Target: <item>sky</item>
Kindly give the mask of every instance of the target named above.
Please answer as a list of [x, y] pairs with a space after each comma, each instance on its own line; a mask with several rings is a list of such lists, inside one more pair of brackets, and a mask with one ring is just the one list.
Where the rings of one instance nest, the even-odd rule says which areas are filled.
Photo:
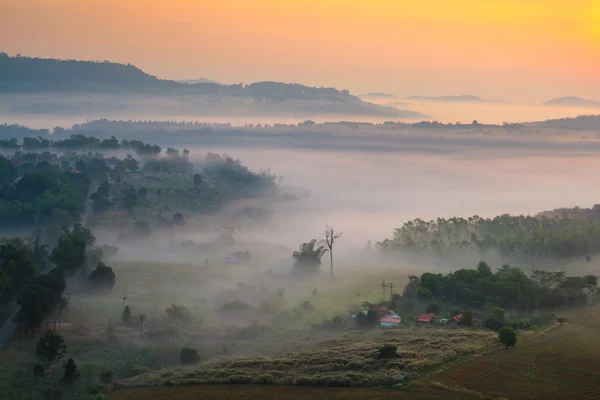
[[270, 80], [301, 83], [316, 86], [332, 86], [357, 93], [381, 91], [403, 96], [415, 94], [430, 95], [472, 94], [516, 102], [537, 102], [564, 95], [573, 95], [600, 100], [600, 0], [238, 0], [0, 0], [0, 50], [13, 55], [74, 59], [107, 60], [133, 64], [154, 75], [170, 79], [191, 79], [204, 77], [227, 83], [234, 83]]

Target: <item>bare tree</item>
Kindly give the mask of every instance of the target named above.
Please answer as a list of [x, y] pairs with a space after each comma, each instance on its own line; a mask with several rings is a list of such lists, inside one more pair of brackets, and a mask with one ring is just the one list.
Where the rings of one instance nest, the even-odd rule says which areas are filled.
[[337, 232], [332, 226], [326, 225], [325, 235], [325, 239], [327, 246], [329, 249], [330, 257], [330, 261], [331, 277], [334, 278], [333, 269], [333, 247], [336, 240], [342, 237], [342, 232]]

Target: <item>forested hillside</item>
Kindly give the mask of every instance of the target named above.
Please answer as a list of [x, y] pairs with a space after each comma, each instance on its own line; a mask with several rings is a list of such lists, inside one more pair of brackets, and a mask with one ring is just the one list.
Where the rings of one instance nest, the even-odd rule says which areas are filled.
[[600, 251], [600, 223], [594, 222], [582, 223], [580, 219], [575, 219], [504, 215], [493, 218], [482, 218], [478, 216], [463, 218], [438, 219], [430, 221], [418, 219], [405, 223], [402, 227], [395, 230], [393, 238], [377, 243], [379, 249], [384, 252], [402, 252], [416, 254], [433, 254], [442, 256], [472, 250], [477, 252], [496, 251], [506, 257], [517, 259], [525, 257], [541, 257], [565, 259], [572, 257], [584, 257]]

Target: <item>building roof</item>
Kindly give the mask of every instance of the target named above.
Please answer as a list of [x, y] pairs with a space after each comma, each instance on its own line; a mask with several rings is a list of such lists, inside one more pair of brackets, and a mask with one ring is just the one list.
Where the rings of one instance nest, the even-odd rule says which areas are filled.
[[417, 321], [420, 322], [431, 322], [432, 319], [437, 319], [438, 317], [434, 313], [431, 313], [427, 314], [422, 314], [418, 317]]
[[459, 314], [459, 315], [454, 316], [452, 319], [453, 320], [456, 322], [460, 322], [463, 318], [463, 316]]
[[394, 323], [396, 324], [401, 323], [401, 319], [397, 318], [382, 318], [378, 321], [380, 322], [387, 323]]
[[389, 311], [388, 308], [387, 308], [383, 306], [382, 306], [378, 308], [378, 311], [383, 312], [387, 312]]

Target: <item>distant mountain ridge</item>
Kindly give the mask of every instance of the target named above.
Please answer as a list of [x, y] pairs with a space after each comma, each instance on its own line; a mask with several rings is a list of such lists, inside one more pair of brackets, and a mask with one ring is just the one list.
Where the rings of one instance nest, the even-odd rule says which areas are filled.
[[184, 84], [197, 84], [201, 83], [216, 84], [222, 86], [226, 85], [225, 84], [210, 79], [204, 78], [200, 78], [198, 79], [180, 80], [176, 81]]
[[555, 106], [578, 107], [585, 107], [600, 108], [600, 101], [590, 100], [578, 97], [572, 96], [565, 96], [563, 97], [555, 98], [542, 103], [546, 106]]
[[360, 94], [359, 97], [364, 98], [378, 98], [393, 99], [397, 98], [395, 95], [387, 93], [381, 92], [369, 92], [371, 93]]
[[423, 101], [440, 102], [475, 102], [498, 103], [507, 103], [503, 100], [496, 100], [480, 98], [480, 97], [472, 95], [461, 95], [439, 96], [424, 96], [412, 95], [406, 99], [413, 100]]
[[[28, 113], [66, 113], [87, 114], [91, 112], [139, 111], [181, 113], [188, 115], [234, 115], [238, 113], [246, 115], [275, 113], [310, 114], [319, 113], [385, 116], [403, 118], [419, 118], [424, 114], [366, 102], [344, 90], [277, 82], [257, 82], [247, 85], [242, 84], [224, 85], [211, 82], [183, 83], [172, 80], [160, 79], [143, 71], [134, 65], [109, 62], [103, 62], [15, 57], [0, 52], [0, 95], [5, 96], [16, 93], [69, 93], [68, 102], [53, 98], [44, 101], [32, 97], [14, 104], [7, 112]], [[147, 106], [125, 103], [126, 99], [111, 99], [99, 104], [100, 99], [87, 97], [84, 102], [82, 96], [99, 93], [114, 97], [129, 94], [140, 95], [151, 104]], [[166, 95], [171, 103], [169, 107], [160, 105]]]

